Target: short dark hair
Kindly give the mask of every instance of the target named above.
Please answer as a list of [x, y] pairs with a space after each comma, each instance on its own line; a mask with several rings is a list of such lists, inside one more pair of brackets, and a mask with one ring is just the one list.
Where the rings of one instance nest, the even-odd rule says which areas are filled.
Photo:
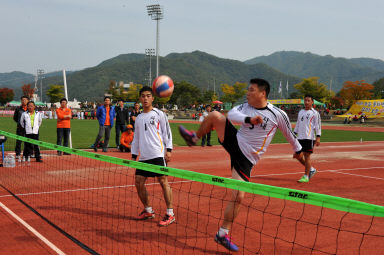
[[30, 101], [27, 103], [27, 107], [31, 102], [34, 106], [36, 106], [34, 101]]
[[304, 98], [309, 97], [313, 100], [311, 101], [314, 101], [314, 99], [312, 95], [310, 94], [306, 94], [304, 97]]
[[151, 88], [148, 86], [144, 86], [144, 87], [140, 89], [139, 93], [140, 97], [142, 93], [146, 91], [149, 91], [152, 95], [153, 97], [153, 93], [152, 88]]
[[107, 98], [110, 99], [112, 101], [111, 97], [109, 96], [105, 96], [104, 98], [104, 102]]
[[254, 84], [257, 85], [260, 91], [265, 91], [266, 93], [266, 95], [267, 99], [270, 92], [270, 84], [266, 80], [259, 78], [254, 78], [250, 80], [250, 84]]
[[21, 96], [20, 100], [23, 100], [21, 99], [26, 98], [27, 100], [31, 100], [30, 99], [28, 96], [24, 95], [22, 96]]
[[60, 104], [63, 100], [64, 101], [68, 102], [69, 101], [65, 98], [63, 98], [60, 100]]
[[119, 97], [118, 102], [122, 101], [123, 102], [125, 101], [121, 98], [120, 99]]

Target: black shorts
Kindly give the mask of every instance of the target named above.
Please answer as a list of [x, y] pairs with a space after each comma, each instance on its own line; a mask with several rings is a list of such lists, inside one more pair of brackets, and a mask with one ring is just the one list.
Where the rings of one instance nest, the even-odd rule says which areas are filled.
[[[146, 177], [157, 177], [162, 176], [165, 174], [160, 174], [153, 172], [140, 169], [136, 169], [135, 175], [140, 175]], [[164, 158], [162, 157], [157, 157], [159, 158], [148, 159], [150, 160], [138, 161], [141, 162], [155, 165], [166, 166], [166, 163]]]
[[313, 153], [314, 146], [315, 142], [315, 140], [305, 139], [300, 139], [298, 140], [302, 147], [302, 152]]
[[225, 130], [224, 139], [223, 143], [219, 142], [225, 149], [229, 153], [231, 161], [231, 168], [234, 168], [243, 180], [249, 182], [250, 175], [253, 165], [244, 155], [240, 149], [237, 138], [237, 130], [231, 123], [227, 118], [226, 123]]

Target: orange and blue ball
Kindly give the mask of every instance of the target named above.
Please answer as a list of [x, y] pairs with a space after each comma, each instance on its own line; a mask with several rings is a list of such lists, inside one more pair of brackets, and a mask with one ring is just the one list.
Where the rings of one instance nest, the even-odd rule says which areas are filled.
[[161, 75], [154, 80], [152, 87], [153, 92], [158, 96], [161, 97], [170, 97], [172, 94], [174, 90], [174, 84], [171, 78], [165, 75]]

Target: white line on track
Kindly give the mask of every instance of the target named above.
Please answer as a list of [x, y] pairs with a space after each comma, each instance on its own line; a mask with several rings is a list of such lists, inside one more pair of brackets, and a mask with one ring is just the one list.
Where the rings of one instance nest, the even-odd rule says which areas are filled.
[[[87, 191], [94, 190], [109, 189], [122, 188], [133, 187], [136, 185], [122, 185], [120, 186], [112, 186], [96, 187], [77, 189], [61, 190], [41, 192], [15, 194], [18, 196], [24, 196], [37, 195], [48, 194], [61, 193], [70, 192]], [[383, 169], [384, 167], [366, 167], [364, 168], [355, 168], [343, 169], [327, 170], [323, 170], [319, 171], [322, 173], [325, 172], [329, 172], [341, 174], [347, 174], [362, 177], [380, 180], [384, 180], [384, 178], [368, 176], [353, 174], [340, 172], [343, 171], [349, 171], [366, 170]], [[250, 176], [253, 177], [277, 176], [285, 175], [302, 174], [302, 171], [298, 172], [284, 173], [274, 174], [270, 174], [256, 175]], [[195, 182], [190, 180], [188, 181], [184, 181], [168, 182], [171, 184], [184, 183]], [[149, 185], [148, 186], [154, 185], [158, 185], [159, 183], [155, 182], [157, 183], [149, 183], [145, 185]], [[10, 197], [13, 195], [2, 195], [0, 198], [6, 197]]]
[[[100, 187], [86, 188], [78, 189], [62, 190], [50, 191], [42, 192], [26, 193], [16, 194], [16, 196], [24, 196], [37, 195], [48, 194], [61, 193], [70, 192], [87, 191], [94, 190], [109, 189], [122, 188], [133, 187], [136, 185], [123, 185], [119, 186], [108, 186]], [[182, 183], [186, 183], [193, 182], [195, 181], [177, 181], [175, 182], [168, 182], [171, 184]], [[155, 182], [157, 183], [147, 183], [146, 185], [150, 186], [155, 185], [159, 185], [159, 183]], [[0, 198], [7, 197], [12, 197], [12, 195], [2, 195]]]
[[367, 176], [363, 175], [355, 174], [340, 172], [335, 171], [335, 173], [347, 175], [356, 176], [361, 177], [374, 179], [379, 180], [384, 180], [384, 178], [377, 177]]
[[0, 201], [0, 206], [14, 218], [18, 221], [26, 228], [36, 236], [43, 242], [48, 246], [54, 251], [58, 254], [63, 255], [65, 255], [66, 254], [62, 251], [43, 236], [31, 226], [18, 216], [11, 210], [2, 203]]
[[[349, 171], [366, 170], [383, 169], [384, 167], [367, 167], [363, 168], [356, 168], [344, 169], [326, 170], [320, 170], [319, 172], [321, 173], [326, 172], [330, 172], [344, 174], [348, 174], [346, 173], [341, 173], [341, 171]], [[287, 175], [298, 174], [302, 174], [303, 172], [301, 171], [299, 172], [284, 173], [274, 174], [255, 175], [254, 175], [250, 177], [255, 177], [272, 176]], [[383, 178], [360, 175], [362, 177], [372, 178], [383, 179]]]

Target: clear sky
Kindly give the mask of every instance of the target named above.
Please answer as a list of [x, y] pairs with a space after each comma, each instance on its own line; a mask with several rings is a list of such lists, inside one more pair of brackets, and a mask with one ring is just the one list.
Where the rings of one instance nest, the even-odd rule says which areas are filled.
[[248, 0], [165, 0], [161, 1], [125, 0], [0, 0], [0, 72], [21, 71], [35, 74], [37, 69], [43, 69], [47, 72], [64, 69], [69, 70], [77, 70], [94, 66], [107, 59], [126, 53], [144, 53], [146, 48], [155, 48], [156, 23], [147, 15], [146, 4], [161, 4], [164, 8], [164, 18], [160, 23], [160, 55], [164, 56], [173, 52], [179, 53], [200, 50], [220, 57], [244, 61], [251, 58], [283, 50], [308, 51], [321, 55], [331, 54], [336, 57], [370, 57], [384, 60], [384, 1], [380, 0]]

